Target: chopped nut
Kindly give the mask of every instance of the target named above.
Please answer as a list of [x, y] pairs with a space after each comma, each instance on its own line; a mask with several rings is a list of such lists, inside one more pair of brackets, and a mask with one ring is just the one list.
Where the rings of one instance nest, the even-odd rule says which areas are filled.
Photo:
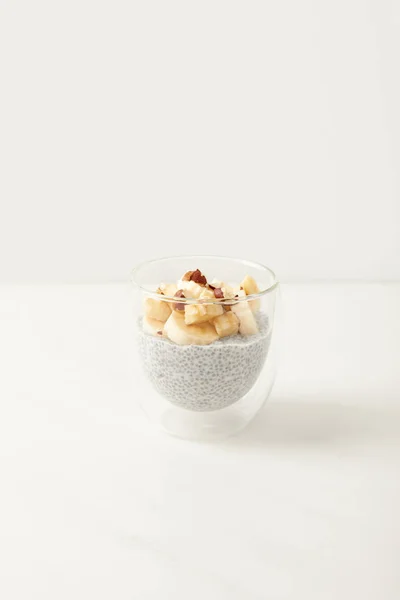
[[214, 296], [219, 299], [224, 298], [224, 295], [221, 288], [215, 288], [214, 291]]
[[[173, 307], [174, 307], [175, 310], [179, 310], [181, 311], [185, 309], [185, 305], [182, 303], [175, 303]], [[185, 296], [183, 290], [179, 290], [175, 293], [175, 297], [181, 298], [185, 298]]]
[[190, 280], [200, 285], [205, 285], [207, 284], [207, 280], [205, 276], [203, 275], [199, 269], [197, 269], [191, 274], [190, 279]]
[[183, 311], [185, 310], [185, 305], [182, 303], [175, 303], [174, 305], [174, 309], [176, 310]]

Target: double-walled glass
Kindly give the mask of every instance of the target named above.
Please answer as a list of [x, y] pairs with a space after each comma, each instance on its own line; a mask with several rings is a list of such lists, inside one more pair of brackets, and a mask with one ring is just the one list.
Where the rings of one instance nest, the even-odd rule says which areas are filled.
[[[278, 282], [273, 271], [263, 265], [239, 259], [209, 256], [183, 256], [158, 259], [142, 264], [133, 271], [135, 329], [143, 379], [138, 386], [142, 408], [151, 420], [170, 434], [187, 439], [208, 440], [222, 439], [243, 429], [253, 418], [264, 404], [271, 391], [275, 374], [275, 367], [271, 349]], [[256, 281], [256, 291], [251, 288]]]

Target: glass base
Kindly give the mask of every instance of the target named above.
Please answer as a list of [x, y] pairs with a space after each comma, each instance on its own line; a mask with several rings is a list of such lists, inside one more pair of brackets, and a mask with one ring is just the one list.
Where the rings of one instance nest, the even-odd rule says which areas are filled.
[[[276, 342], [275, 308], [278, 283], [274, 273], [263, 265], [240, 259], [210, 256], [184, 256], [159, 259], [142, 264], [133, 271], [132, 279], [135, 289], [134, 314], [138, 327], [135, 332], [140, 364], [144, 380], [137, 388], [143, 410], [157, 428], [179, 438], [209, 442], [222, 440], [243, 430], [255, 417], [269, 396], [275, 377], [274, 349]], [[238, 318], [234, 320], [234, 335], [219, 336], [213, 325], [211, 306], [220, 313], [222, 304], [215, 294], [197, 300], [192, 297], [182, 300], [185, 322], [179, 322], [176, 310], [176, 298], [166, 295], [162, 298], [156, 291], [161, 282], [180, 284], [181, 278], [194, 268], [209, 276], [219, 276], [232, 287], [243, 287], [243, 282], [254, 280], [254, 290], [258, 286], [261, 291], [247, 299], [239, 293], [231, 308]], [[208, 326], [202, 331], [188, 324], [186, 317], [191, 306], [205, 305]], [[144, 314], [152, 319], [155, 323], [144, 321]], [[211, 336], [204, 340], [203, 334], [208, 331]], [[229, 309], [229, 303], [221, 309]], [[169, 324], [161, 326], [161, 321]], [[193, 288], [188, 294], [193, 295]]]
[[141, 403], [141, 407], [151, 421], [163, 431], [175, 437], [188, 440], [210, 442], [220, 441], [241, 431], [253, 420], [268, 398], [272, 389], [275, 377], [275, 370], [271, 366], [271, 360], [269, 367], [264, 375], [245, 396], [233, 404], [222, 409], [208, 412], [191, 411], [177, 406], [165, 399], [154, 390]]
[[160, 424], [162, 429], [169, 434], [184, 439], [189, 439], [195, 441], [216, 441], [224, 439], [242, 430], [249, 422], [248, 418], [239, 410], [233, 411], [232, 409], [228, 415], [223, 414], [225, 410], [209, 413], [194, 413], [173, 408], [164, 413]]

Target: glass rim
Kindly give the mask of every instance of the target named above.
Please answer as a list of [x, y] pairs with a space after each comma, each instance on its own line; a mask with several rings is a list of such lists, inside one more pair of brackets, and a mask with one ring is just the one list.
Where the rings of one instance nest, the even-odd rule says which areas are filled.
[[[275, 290], [279, 284], [275, 273], [272, 269], [261, 263], [235, 257], [215, 255], [176, 255], [149, 260], [141, 262], [131, 271], [130, 278], [130, 282], [137, 288], [143, 292], [148, 296], [156, 299], [171, 302], [178, 302], [181, 304], [235, 304], [239, 302], [245, 302], [259, 298]], [[224, 302], [219, 299], [202, 299], [200, 302], [198, 298], [179, 298], [175, 296], [169, 296], [151, 291], [137, 282], [136, 275], [141, 269], [151, 264], [180, 259], [184, 259], [189, 258], [195, 260], [208, 259], [214, 259], [229, 260], [260, 269], [265, 272], [267, 272], [273, 277], [273, 282], [271, 285], [257, 293], [236, 298]]]

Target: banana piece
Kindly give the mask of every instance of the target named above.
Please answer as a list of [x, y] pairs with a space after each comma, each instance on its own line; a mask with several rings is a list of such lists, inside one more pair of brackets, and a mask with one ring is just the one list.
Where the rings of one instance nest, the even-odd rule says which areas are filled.
[[144, 303], [145, 316], [151, 319], [155, 319], [159, 321], [165, 322], [169, 317], [171, 313], [171, 308], [168, 302], [154, 299], [152, 298], [147, 298]]
[[217, 287], [221, 289], [224, 295], [224, 298], [229, 299], [234, 298], [235, 295], [234, 288], [228, 284], [224, 282], [214, 279], [211, 283], [212, 287]]
[[[251, 309], [248, 302], [241, 301], [231, 306], [231, 312], [235, 313], [239, 320], [239, 332], [243, 335], [255, 335], [259, 330], [255, 318]], [[247, 297], [244, 290], [239, 290], [238, 294], [239, 298]]]
[[163, 331], [165, 323], [161, 321], [144, 316], [143, 321], [143, 331], [148, 334], [160, 337], [164, 336], [163, 335]]
[[185, 306], [185, 324], [190, 325], [197, 323], [201, 323], [206, 322], [210, 320], [210, 318], [207, 312], [207, 306], [199, 304], [197, 305], [193, 304], [191, 305], [189, 304]]
[[185, 297], [190, 298], [199, 298], [205, 288], [193, 281], [187, 281], [180, 279], [178, 283], [177, 289], [181, 289], [185, 292]]
[[223, 314], [217, 317], [213, 320], [213, 324], [215, 328], [217, 333], [220, 337], [224, 337], [237, 334], [239, 327], [239, 320], [235, 313], [230, 311]]
[[[197, 304], [188, 304], [185, 308], [185, 321], [187, 325], [209, 321], [218, 316], [223, 314], [224, 310], [222, 305], [218, 304], [204, 304], [201, 303]], [[210, 290], [204, 288], [200, 296], [199, 300], [215, 300], [214, 293]]]
[[219, 339], [219, 337], [213, 325], [207, 322], [199, 324], [187, 325], [183, 315], [179, 315], [176, 310], [173, 312], [167, 321], [164, 326], [164, 332], [170, 340], [179, 345], [208, 345]]
[[[256, 281], [253, 277], [247, 275], [244, 279], [241, 284], [241, 286], [247, 295], [256, 294], [260, 291]], [[249, 301], [250, 306], [253, 312], [257, 312], [260, 308], [260, 299]]]
[[178, 289], [177, 285], [173, 283], [168, 284], [162, 283], [159, 288], [162, 293], [166, 296], [168, 296], [173, 297], [177, 291]]
[[222, 287], [222, 289], [225, 298], [230, 298], [228, 299], [234, 298], [235, 295], [233, 287], [225, 283], [224, 283]]
[[241, 286], [247, 295], [259, 293], [259, 289], [257, 284], [254, 278], [248, 275], [246, 275], [246, 276], [243, 281], [242, 280]]
[[206, 304], [207, 311], [207, 315], [208, 314], [210, 318], [213, 318], [220, 315], [224, 313], [223, 304], [215, 303], [216, 300], [215, 296], [213, 291], [205, 288], [200, 296], [200, 300], [213, 300], [214, 302], [213, 304]]
[[200, 299], [211, 300], [216, 300], [214, 293], [212, 290], [205, 288], [203, 288], [200, 297]]
[[[211, 284], [215, 287], [219, 287], [222, 291], [225, 300], [223, 304], [225, 311], [231, 311], [231, 305], [229, 301], [234, 299], [240, 288], [240, 286], [237, 286], [237, 291], [235, 291], [235, 288], [228, 284], [224, 282], [214, 279]], [[228, 302], [225, 301], [228, 300]]]
[[217, 287], [222, 288], [223, 284], [224, 285], [222, 281], [218, 280], [215, 278], [210, 282], [209, 282], [213, 287]]

